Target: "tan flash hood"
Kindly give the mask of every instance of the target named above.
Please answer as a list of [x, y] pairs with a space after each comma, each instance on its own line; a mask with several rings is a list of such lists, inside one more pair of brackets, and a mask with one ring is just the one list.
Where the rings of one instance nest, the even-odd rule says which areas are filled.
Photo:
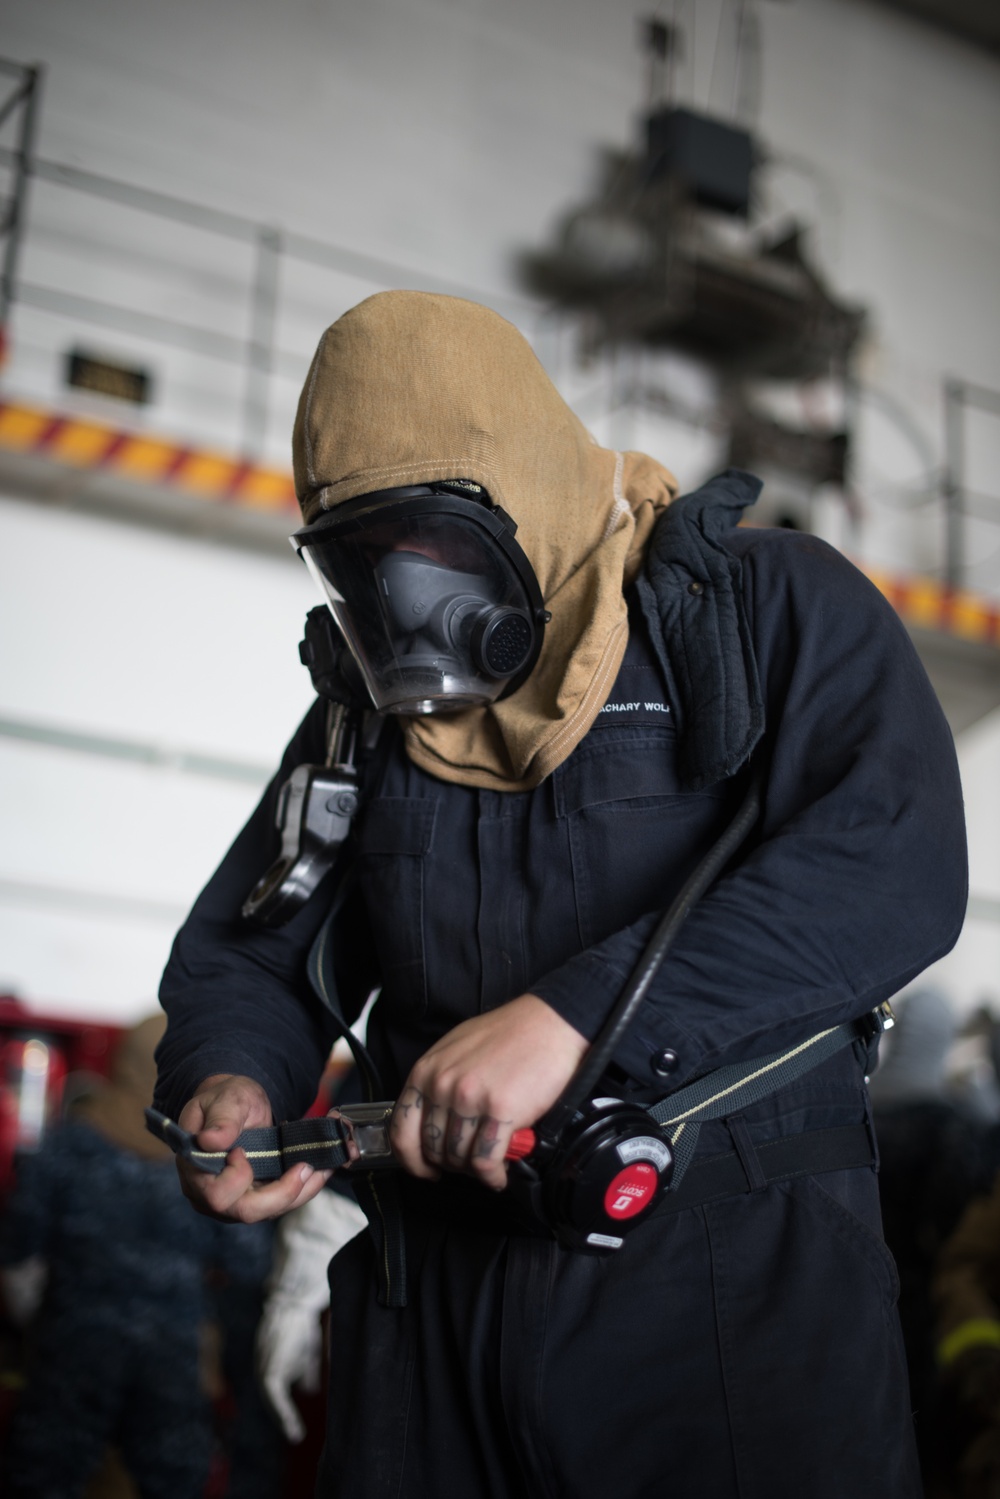
[[415, 764], [446, 781], [501, 791], [522, 791], [536, 786], [567, 757], [590, 727], [612, 688], [627, 644], [627, 612], [622, 589], [637, 573], [656, 515], [676, 494], [676, 480], [663, 466], [641, 453], [618, 454], [597, 445], [557, 392], [521, 333], [498, 314], [468, 301], [425, 293], [385, 291], [357, 305], [325, 331], [299, 402], [293, 441], [295, 483], [305, 522], [351, 498], [382, 489], [457, 478], [476, 480], [511, 515], [551, 616], [537, 667], [517, 692], [497, 703], [450, 715], [406, 720], [406, 748]]

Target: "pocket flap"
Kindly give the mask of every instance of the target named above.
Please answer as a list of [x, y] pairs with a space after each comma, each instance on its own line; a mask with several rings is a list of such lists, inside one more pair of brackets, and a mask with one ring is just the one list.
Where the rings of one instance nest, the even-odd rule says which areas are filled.
[[383, 797], [375, 800], [367, 807], [359, 831], [359, 850], [361, 854], [385, 854], [423, 856], [431, 849], [437, 806], [437, 801], [424, 798]]
[[580, 750], [556, 772], [555, 794], [557, 815], [564, 816], [589, 807], [609, 803], [652, 798], [691, 796], [681, 785], [676, 770], [676, 739], [672, 733], [655, 732], [643, 734], [641, 741], [624, 742], [616, 733], [613, 742], [603, 736], [601, 744], [588, 744], [582, 754]]

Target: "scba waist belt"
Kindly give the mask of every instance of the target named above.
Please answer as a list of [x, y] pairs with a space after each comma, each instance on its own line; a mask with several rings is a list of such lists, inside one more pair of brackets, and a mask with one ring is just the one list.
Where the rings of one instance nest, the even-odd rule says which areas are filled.
[[276, 1180], [293, 1165], [305, 1163], [316, 1169], [338, 1170], [348, 1164], [347, 1140], [341, 1119], [328, 1117], [305, 1118], [275, 1126], [253, 1128], [243, 1131], [227, 1150], [207, 1151], [198, 1147], [196, 1138], [159, 1111], [147, 1109], [145, 1113], [148, 1130], [171, 1147], [177, 1155], [192, 1162], [199, 1170], [215, 1175], [220, 1174], [232, 1149], [239, 1148], [246, 1154], [256, 1180], [265, 1181]]
[[[732, 1151], [693, 1160], [677, 1190], [667, 1193], [656, 1209], [657, 1214], [676, 1212], [723, 1198], [761, 1189], [777, 1181], [838, 1170], [873, 1167], [877, 1157], [871, 1133], [864, 1123], [814, 1130], [754, 1144], [741, 1115], [726, 1120], [736, 1148]], [[304, 1162], [319, 1170], [338, 1170], [348, 1165], [348, 1147], [343, 1123], [339, 1118], [319, 1117], [244, 1131], [234, 1144], [246, 1153], [257, 1181], [275, 1180], [293, 1165]], [[158, 1112], [147, 1109], [147, 1126], [178, 1154], [209, 1174], [218, 1174], [224, 1166], [228, 1151], [207, 1152], [198, 1148], [195, 1137]], [[520, 1216], [504, 1213], [501, 1200], [490, 1196], [484, 1203], [492, 1231], [522, 1233], [526, 1229]], [[421, 1208], [431, 1208], [431, 1191], [437, 1207], [450, 1216], [448, 1195], [426, 1187], [420, 1193]], [[466, 1219], [472, 1203], [463, 1191], [459, 1214]], [[417, 1206], [409, 1192], [406, 1205]]]
[[821, 1129], [755, 1144], [749, 1140], [749, 1132], [738, 1128], [737, 1121], [726, 1120], [739, 1147], [730, 1152], [694, 1160], [680, 1186], [665, 1196], [656, 1210], [658, 1214], [677, 1212], [725, 1198], [760, 1190], [775, 1182], [833, 1171], [876, 1166], [877, 1156], [871, 1132], [865, 1123]]

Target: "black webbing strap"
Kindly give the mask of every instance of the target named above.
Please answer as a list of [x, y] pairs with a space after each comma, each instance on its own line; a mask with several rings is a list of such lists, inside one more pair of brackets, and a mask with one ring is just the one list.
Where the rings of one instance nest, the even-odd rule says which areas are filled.
[[[305, 1163], [316, 1169], [335, 1170], [345, 1165], [348, 1158], [340, 1120], [328, 1117], [303, 1119], [270, 1127], [257, 1127], [243, 1131], [229, 1149], [239, 1148], [244, 1151], [253, 1170], [255, 1180], [268, 1181], [277, 1179], [292, 1166]], [[153, 1109], [146, 1109], [147, 1128], [165, 1142], [180, 1156], [191, 1161], [198, 1169], [211, 1174], [220, 1174], [224, 1167], [228, 1150], [211, 1152], [199, 1149], [195, 1137], [164, 1115]]]
[[[648, 1109], [652, 1116], [670, 1132], [676, 1153], [670, 1197], [682, 1196], [681, 1185], [693, 1157], [700, 1124], [711, 1119], [733, 1119], [744, 1109], [794, 1081], [858, 1037], [854, 1024], [845, 1024], [819, 1034], [783, 1052], [718, 1069]], [[343, 1129], [338, 1118], [316, 1117], [243, 1131], [230, 1148], [242, 1148], [258, 1181], [275, 1180], [296, 1163], [305, 1162], [317, 1169], [337, 1170], [348, 1161]], [[147, 1109], [146, 1116], [149, 1129], [203, 1171], [218, 1174], [224, 1167], [227, 1151], [200, 1151], [193, 1136], [155, 1110]], [[343, 1027], [370, 1090], [377, 1077], [367, 1050]], [[713, 1159], [733, 1159], [740, 1168], [740, 1181], [745, 1182], [749, 1173], [738, 1148], [735, 1154]], [[392, 1194], [391, 1178], [380, 1172], [386, 1201]], [[318, 943], [310, 959], [322, 963], [322, 946]], [[750, 1146], [751, 1152], [758, 1157], [762, 1147]], [[373, 1175], [359, 1172], [357, 1181]], [[707, 1163], [697, 1162], [699, 1173]]]
[[791, 1048], [743, 1063], [732, 1064], [718, 1069], [649, 1108], [649, 1113], [669, 1132], [675, 1155], [670, 1196], [678, 1190], [694, 1155], [701, 1123], [737, 1114], [793, 1082], [860, 1037], [856, 1023], [850, 1022], [821, 1032]]
[[[876, 1157], [871, 1134], [864, 1123], [805, 1132], [756, 1144], [754, 1154], [761, 1171], [762, 1185], [825, 1172], [874, 1166]], [[744, 1164], [737, 1150], [697, 1160], [691, 1165], [679, 1190], [666, 1193], [654, 1212], [657, 1216], [703, 1205], [725, 1198], [748, 1193], [752, 1190]]]

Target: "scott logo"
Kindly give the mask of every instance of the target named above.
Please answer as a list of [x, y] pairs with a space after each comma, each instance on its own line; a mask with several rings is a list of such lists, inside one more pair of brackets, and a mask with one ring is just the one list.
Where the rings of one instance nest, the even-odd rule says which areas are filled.
[[651, 1201], [658, 1182], [658, 1174], [654, 1167], [644, 1162], [637, 1162], [628, 1166], [618, 1173], [608, 1187], [604, 1199], [604, 1208], [607, 1215], [616, 1220], [634, 1217], [643, 1210]]

